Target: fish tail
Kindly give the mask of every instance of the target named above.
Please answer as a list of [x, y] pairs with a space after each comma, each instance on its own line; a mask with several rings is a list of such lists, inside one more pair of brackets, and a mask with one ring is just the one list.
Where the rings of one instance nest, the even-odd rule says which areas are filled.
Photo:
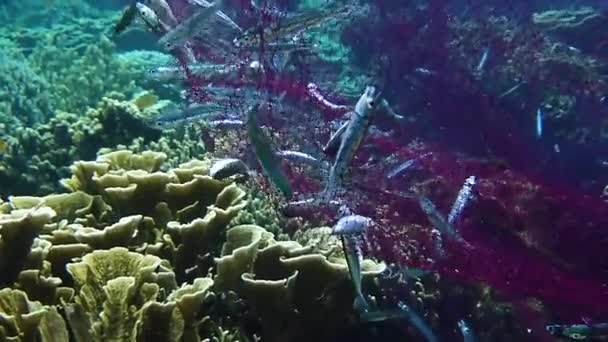
[[369, 305], [366, 299], [361, 295], [357, 295], [357, 296], [354, 301], [353, 308], [360, 314], [364, 313], [369, 311]]

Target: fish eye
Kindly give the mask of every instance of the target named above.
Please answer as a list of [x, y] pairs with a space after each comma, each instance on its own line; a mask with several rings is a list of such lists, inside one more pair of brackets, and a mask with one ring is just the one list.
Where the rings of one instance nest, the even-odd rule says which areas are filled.
[[375, 105], [375, 101], [373, 100], [369, 101], [368, 103], [370, 107], [374, 107]]

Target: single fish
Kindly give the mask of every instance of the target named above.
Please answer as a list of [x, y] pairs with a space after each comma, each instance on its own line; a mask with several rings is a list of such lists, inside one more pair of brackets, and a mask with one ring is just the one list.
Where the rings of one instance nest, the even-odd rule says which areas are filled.
[[536, 134], [537, 138], [541, 138], [543, 133], [543, 113], [541, 109], [542, 108], [538, 108], [536, 114]]
[[138, 13], [137, 2], [133, 0], [130, 5], [124, 11], [120, 19], [113, 29], [113, 37], [117, 36], [125, 31], [131, 24], [135, 18]]
[[560, 151], [560, 147], [559, 144], [554, 144], [554, 152], [556, 153], [560, 153], [561, 149]]
[[334, 111], [342, 111], [346, 112], [348, 109], [348, 107], [344, 105], [339, 105], [332, 102], [326, 99], [326, 97], [322, 95], [317, 84], [313, 83], [309, 83], [307, 86], [308, 95], [309, 95], [311, 99], [315, 100], [315, 102], [327, 109]]
[[[236, 66], [220, 64], [195, 63], [188, 66], [189, 71], [194, 75], [199, 76], [204, 79], [211, 81], [215, 79], [219, 79], [224, 76], [237, 69]], [[178, 66], [158, 66], [148, 70], [146, 74], [147, 79], [150, 80], [159, 82], [182, 81], [186, 79], [186, 74], [183, 68]]]
[[401, 301], [398, 305], [402, 311], [404, 316], [421, 334], [427, 341], [432, 342], [437, 342], [439, 341], [428, 324], [423, 320], [421, 316], [412, 309], [409, 306], [402, 302]]
[[169, 27], [175, 27], [178, 23], [178, 22], [175, 16], [168, 3], [164, 0], [150, 0], [149, 3], [150, 8], [153, 9], [160, 19], [163, 22]]
[[422, 67], [419, 67], [414, 69], [414, 71], [418, 74], [425, 76], [436, 76], [437, 74], [437, 72]]
[[386, 179], [391, 179], [399, 175], [405, 171], [410, 169], [415, 164], [416, 160], [417, 159], [409, 159], [399, 164], [391, 169], [386, 175]]
[[162, 82], [181, 81], [186, 80], [187, 76], [181, 67], [173, 66], [159, 66], [147, 70], [145, 75], [147, 80], [158, 82]]
[[451, 210], [448, 216], [448, 224], [453, 225], [457, 220], [460, 216], [463, 211], [473, 197], [473, 188], [476, 183], [476, 176], [471, 176], [466, 179], [455, 200], [451, 208]]
[[387, 320], [400, 319], [404, 319], [404, 314], [402, 310], [398, 309], [392, 310], [368, 311], [362, 313], [358, 316], [363, 320], [367, 322], [382, 322]]
[[313, 156], [299, 151], [284, 150], [276, 152], [278, 156], [290, 161], [297, 162], [310, 165], [316, 167], [323, 165], [321, 161]]
[[208, 122], [208, 126], [212, 128], [221, 129], [237, 129], [241, 128], [245, 126], [245, 122], [241, 120], [235, 119], [223, 119], [219, 120], [213, 120]]
[[247, 30], [239, 37], [233, 40], [234, 46], [238, 48], [255, 47], [259, 47], [262, 42], [276, 42], [289, 36], [295, 36], [306, 30], [323, 24], [332, 19], [344, 18], [353, 12], [351, 6], [342, 6], [333, 10], [313, 11], [289, 18], [280, 23], [274, 22], [266, 27], [261, 27], [257, 25]]
[[332, 230], [332, 234], [339, 235], [342, 241], [343, 248], [350, 276], [352, 281], [356, 296], [354, 304], [354, 309], [361, 314], [369, 311], [369, 305], [363, 293], [361, 284], [362, 280], [361, 269], [361, 252], [357, 241], [357, 237], [365, 232], [372, 221], [370, 218], [359, 215], [350, 214], [341, 218]]
[[562, 325], [549, 325], [545, 328], [550, 334], [554, 336], [565, 337], [574, 340], [588, 340], [593, 338], [606, 337], [608, 336], [608, 323], [600, 323], [596, 324], [584, 324]]
[[[359, 314], [361, 319], [368, 322], [379, 322], [388, 320], [401, 319], [409, 321], [420, 333], [428, 342], [437, 342], [438, 340], [429, 325], [424, 321], [420, 315], [403, 302], [398, 302], [398, 309], [375, 311], [366, 311]], [[466, 339], [465, 342], [469, 342]]]
[[438, 210], [434, 204], [425, 196], [418, 192], [416, 194], [419, 204], [421, 208], [435, 228], [441, 232], [441, 234], [445, 235], [454, 240], [462, 241], [462, 238], [459, 234], [453, 227]]
[[362, 291], [362, 284], [361, 263], [362, 259], [361, 252], [356, 240], [353, 236], [341, 235], [341, 237], [344, 253], [346, 259], [350, 277], [352, 282], [356, 297], [355, 298], [353, 306], [356, 311], [361, 314], [369, 311], [369, 304]]
[[215, 179], [221, 180], [238, 174], [245, 175], [248, 173], [248, 167], [244, 162], [239, 159], [233, 158], [226, 158], [214, 162], [211, 167], [209, 173], [210, 176]]
[[464, 320], [459, 320], [457, 323], [458, 327], [460, 330], [463, 337], [464, 342], [475, 342], [478, 340], [477, 339], [472, 329], [471, 329], [469, 324]]
[[291, 198], [294, 195], [289, 180], [281, 168], [280, 162], [272, 148], [271, 140], [270, 139], [261, 128], [257, 118], [260, 105], [256, 104], [249, 110], [247, 123], [249, 139], [253, 147], [258, 160], [267, 177], [287, 199]]
[[157, 15], [152, 9], [145, 5], [137, 1], [135, 5], [136, 6], [137, 12], [139, 16], [146, 25], [150, 31], [156, 33], [161, 34], [167, 31], [167, 26], [163, 24]]
[[216, 0], [210, 7], [202, 8], [197, 11], [191, 16], [161, 37], [158, 42], [163, 49], [169, 52], [184, 45], [189, 40], [201, 33], [209, 23], [209, 18], [217, 12], [221, 5], [221, 0]]
[[380, 111], [389, 117], [396, 120], [403, 120], [404, 118], [403, 116], [396, 113], [392, 108], [386, 99], [382, 99], [379, 104], [378, 106]]
[[344, 121], [339, 127], [336, 131], [336, 132], [331, 135], [330, 138], [326, 144], [323, 148], [323, 152], [328, 153], [332, 153], [339, 149], [341, 142], [342, 137], [347, 128], [349, 124], [349, 121]]
[[[216, 14], [222, 20], [231, 27], [240, 32], [242, 32], [243, 31], [241, 27], [237, 24], [227, 15], [223, 12], [221, 11], [217, 11]], [[201, 6], [205, 8], [212, 6], [212, 3], [209, 2], [205, 0], [186, 0], [190, 3], [194, 5]]]
[[[328, 181], [325, 189], [323, 193], [323, 197], [326, 201], [334, 197], [341, 184], [342, 179], [354, 157], [369, 128], [371, 118], [375, 112], [376, 107], [379, 95], [374, 87], [368, 86], [358, 101], [353, 112], [351, 112], [349, 120], [344, 128], [339, 129], [340, 135], [340, 146], [334, 163], [330, 170]], [[332, 140], [339, 139], [335, 135]]]
[[483, 74], [486, 65], [488, 61], [490, 52], [490, 48], [488, 47], [486, 47], [483, 52], [480, 60], [476, 68], [476, 72], [480, 75]]
[[309, 216], [313, 214], [318, 213], [322, 210], [327, 209], [333, 211], [339, 210], [340, 204], [338, 201], [332, 201], [328, 203], [321, 203], [316, 199], [312, 198], [308, 199], [289, 202], [281, 206], [281, 212], [287, 217], [298, 217]]
[[517, 84], [507, 90], [498, 96], [498, 99], [501, 99], [507, 97], [518, 90], [519, 88], [525, 84], [527, 83], [525, 81]]
[[151, 121], [150, 126], [153, 128], [162, 130], [173, 128], [195, 122], [202, 122], [210, 120], [223, 115], [224, 108], [223, 107], [211, 104], [201, 104], [195, 105], [183, 109], [175, 110], [170, 110], [162, 113]]

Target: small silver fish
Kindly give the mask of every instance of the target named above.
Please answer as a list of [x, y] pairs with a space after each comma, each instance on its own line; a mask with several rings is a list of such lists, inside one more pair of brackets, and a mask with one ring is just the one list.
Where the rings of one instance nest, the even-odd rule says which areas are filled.
[[142, 20], [151, 31], [157, 33], [162, 33], [166, 32], [166, 27], [161, 21], [157, 15], [152, 9], [145, 5], [139, 2], [135, 4], [138, 14]]
[[476, 72], [480, 74], [481, 74], [484, 72], [489, 56], [490, 52], [490, 48], [488, 47], [486, 48], [485, 48], [483, 52], [480, 60], [479, 63], [476, 68]]
[[226, 158], [214, 162], [210, 169], [209, 174], [212, 178], [220, 180], [239, 174], [248, 174], [248, 167], [244, 162], [239, 159], [233, 158]]
[[350, 6], [341, 6], [327, 10], [315, 10], [295, 16], [286, 18], [279, 24], [275, 23], [266, 27], [256, 26], [246, 31], [239, 37], [233, 40], [234, 46], [238, 48], [257, 47], [263, 42], [274, 42], [291, 37], [297, 36], [308, 29], [322, 25], [332, 19], [345, 18], [352, 18], [359, 14]]
[[[217, 11], [216, 14], [222, 20], [231, 27], [240, 32], [242, 32], [243, 31], [240, 26], [233, 21], [230, 17], [223, 12], [221, 11]], [[209, 2], [205, 0], [186, 0], [190, 3], [194, 5], [201, 6], [205, 8], [212, 6], [212, 3]]]
[[389, 320], [398, 319], [404, 319], [404, 314], [401, 310], [398, 309], [394, 310], [369, 311], [361, 313], [359, 316], [361, 319], [367, 322], [381, 322]]
[[245, 126], [245, 122], [241, 120], [235, 119], [224, 119], [220, 120], [213, 120], [208, 122], [208, 126], [213, 128], [220, 129], [235, 129], [242, 128]]
[[537, 109], [536, 118], [536, 134], [537, 138], [541, 138], [543, 133], [543, 113], [540, 107]]
[[391, 179], [399, 175], [403, 172], [411, 168], [415, 164], [416, 160], [414, 159], [410, 159], [403, 162], [401, 163], [390, 170], [386, 175], [386, 179]]
[[504, 92], [498, 96], [498, 99], [501, 99], [506, 97], [512, 94], [518, 90], [522, 85], [526, 84], [526, 82], [524, 81], [519, 83], [518, 83]]
[[298, 151], [284, 150], [277, 152], [277, 156], [279, 156], [287, 160], [301, 163], [306, 164], [317, 167], [322, 164], [320, 160], [311, 155]]
[[416, 68], [413, 70], [418, 74], [425, 76], [434, 76], [437, 74], [436, 72], [426, 68], [420, 67]]
[[161, 21], [165, 23], [170, 27], [177, 26], [178, 22], [171, 9], [167, 2], [164, 0], [150, 0], [149, 3], [150, 8], [154, 10], [157, 14]]
[[222, 0], [216, 0], [210, 7], [202, 8], [197, 11], [191, 16], [168, 32], [164, 36], [159, 39], [158, 43], [165, 51], [170, 52], [179, 47], [183, 46], [188, 41], [203, 31], [206, 24], [208, 24], [208, 19], [219, 10]]
[[349, 121], [338, 130], [335, 135], [330, 138], [328, 145], [333, 141], [340, 141], [340, 146], [334, 163], [330, 170], [329, 177], [323, 195], [324, 200], [328, 200], [333, 198], [338, 190], [342, 179], [354, 157], [369, 128], [371, 117], [374, 115], [378, 100], [379, 95], [374, 87], [368, 85], [356, 104], [353, 112], [351, 112]]
[[427, 216], [429, 220], [437, 230], [441, 231], [441, 234], [446, 235], [452, 239], [456, 240], [461, 241], [462, 239], [459, 234], [445, 218], [439, 211], [436, 207], [433, 202], [425, 196], [419, 193], [416, 193], [420, 207]]
[[439, 340], [435, 335], [430, 326], [423, 320], [421, 316], [410, 307], [403, 302], [399, 302], [398, 306], [402, 311], [405, 317], [421, 334], [428, 342], [438, 342]]
[[162, 113], [151, 122], [151, 127], [157, 129], [166, 129], [173, 128], [190, 123], [199, 121], [203, 122], [204, 121], [211, 120], [219, 116], [223, 115], [224, 108], [220, 106], [209, 104], [200, 104], [198, 105], [194, 105], [186, 108], [175, 110], [170, 110]]
[[[216, 79], [222, 79], [231, 72], [238, 70], [237, 66], [220, 64], [195, 63], [188, 66], [189, 71], [194, 75], [200, 77], [206, 81], [212, 81]], [[160, 66], [149, 69], [145, 76], [150, 80], [159, 82], [182, 81], [186, 79], [186, 72], [182, 67], [176, 66]]]
[[453, 204], [450, 212], [448, 216], [448, 224], [453, 225], [460, 216], [462, 212], [471, 200], [473, 196], [473, 187], [476, 183], [476, 176], [471, 176], [466, 179], [455, 200]]
[[390, 105], [386, 99], [382, 99], [378, 105], [378, 109], [386, 115], [387, 115], [391, 118], [397, 120], [403, 120], [404, 118], [403, 116], [396, 113]]
[[148, 80], [159, 82], [178, 81], [182, 81], [186, 79], [186, 76], [184, 72], [181, 67], [165, 66], [158, 66], [160, 67], [155, 67], [148, 70], [145, 75]]
[[341, 235], [340, 237], [342, 242], [344, 254], [345, 256], [350, 276], [356, 296], [353, 305], [354, 309], [361, 314], [369, 311], [369, 305], [366, 298], [363, 293], [362, 288], [362, 278], [361, 267], [362, 255], [357, 241], [354, 236], [346, 235]]

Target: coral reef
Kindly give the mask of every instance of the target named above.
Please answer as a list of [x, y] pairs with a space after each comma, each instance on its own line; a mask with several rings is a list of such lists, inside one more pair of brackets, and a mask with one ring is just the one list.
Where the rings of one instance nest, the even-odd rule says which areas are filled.
[[[230, 222], [247, 207], [246, 193], [233, 182], [215, 180], [208, 176], [211, 163], [207, 160], [195, 160], [164, 172], [160, 171], [167, 156], [162, 153], [148, 151], [138, 154], [123, 150], [100, 155], [96, 161], [80, 161], [72, 165], [72, 177], [61, 182], [72, 192], [41, 197], [14, 196], [0, 206], [0, 260], [14, 260], [0, 264], [3, 285], [11, 287], [0, 292], [0, 298], [7, 298], [7, 305], [0, 305], [0, 313], [16, 318], [0, 323], [0, 334], [26, 341], [33, 334], [68, 342], [68, 333], [76, 341], [123, 341], [160, 339], [170, 341], [230, 340], [243, 341], [256, 335], [267, 341], [333, 340], [339, 331], [351, 329], [356, 321], [352, 307], [353, 295], [344, 258], [338, 253], [339, 241], [323, 237], [324, 244], [313, 243], [310, 239], [303, 246], [294, 241], [276, 241], [273, 234], [258, 225], [235, 225]], [[247, 310], [233, 312], [240, 320], [226, 320], [216, 312], [226, 301], [246, 303]], [[365, 259], [363, 266], [365, 281], [371, 280], [385, 269], [383, 265]], [[271, 223], [277, 218], [275, 213], [268, 218], [255, 220], [259, 223]], [[275, 320], [277, 311], [284, 313], [283, 322]], [[57, 331], [49, 331], [48, 323], [57, 326]], [[325, 229], [317, 237], [330, 234]]]
[[[47, 45], [42, 49], [35, 49], [28, 59], [30, 64], [37, 74], [53, 86], [53, 107], [64, 111], [81, 112], [95, 106], [102, 97], [114, 92], [119, 92], [127, 98], [132, 97], [138, 89], [134, 81], [140, 79], [144, 68], [130, 62], [115, 58], [113, 54], [114, 44], [104, 36], [99, 37], [96, 44], [86, 44], [80, 40], [75, 47], [68, 47], [55, 43], [64, 41], [70, 34], [70, 30], [66, 28], [66, 32], [53, 32], [42, 42]], [[73, 91], [78, 88], [77, 94]]]
[[120, 91], [125, 97], [131, 97], [137, 89], [134, 81], [141, 79], [144, 69], [136, 63], [113, 57], [114, 44], [103, 34], [112, 23], [111, 19], [78, 18], [72, 21], [65, 21], [53, 24], [48, 27], [12, 26], [3, 27], [0, 31], [0, 40], [10, 42], [2, 52], [2, 66], [8, 68], [2, 74], [3, 88], [0, 92], [1, 102], [11, 101], [12, 105], [7, 108], [1, 108], [1, 122], [13, 116], [26, 126], [38, 122], [44, 122], [54, 115], [54, 111], [83, 112], [96, 105], [101, 98], [113, 91]]
[[[313, 245], [303, 246], [293, 241], [275, 241], [272, 234], [260, 227], [252, 225], [240, 225], [229, 230], [222, 251], [222, 257], [217, 260], [218, 267], [216, 280], [217, 288], [234, 291], [248, 302], [258, 315], [265, 341], [304, 341], [313, 340], [333, 341], [355, 321], [352, 306], [354, 294], [347, 276], [348, 271], [343, 257], [333, 256], [331, 251], [337, 248], [337, 243], [326, 250], [313, 251]], [[384, 265], [367, 260], [362, 265], [363, 277], [369, 280], [384, 271]], [[327, 294], [328, 286], [331, 286], [331, 294]], [[312, 331], [309, 327], [316, 327]], [[314, 299], [324, 298], [320, 301]]]
[[17, 53], [11, 55], [7, 52], [3, 50], [0, 54], [0, 124], [5, 125], [4, 133], [14, 128], [20, 123], [28, 125], [43, 121], [52, 115], [52, 110], [53, 106], [52, 99], [51, 85], [42, 77], [27, 63], [23, 62], [24, 57]]
[[[0, 157], [0, 182], [3, 194], [45, 194], [58, 190], [59, 179], [68, 175], [68, 167], [74, 160], [94, 158], [99, 148], [106, 146], [114, 146], [132, 141], [137, 134], [147, 140], [158, 138], [160, 134], [145, 125], [143, 119], [144, 115], [135, 104], [137, 99], [130, 102], [113, 98], [104, 98], [97, 109], [88, 110], [85, 115], [60, 111], [47, 123], [31, 127], [18, 127], [11, 136], [6, 138], [9, 151]], [[121, 95], [114, 95], [120, 99]]]

